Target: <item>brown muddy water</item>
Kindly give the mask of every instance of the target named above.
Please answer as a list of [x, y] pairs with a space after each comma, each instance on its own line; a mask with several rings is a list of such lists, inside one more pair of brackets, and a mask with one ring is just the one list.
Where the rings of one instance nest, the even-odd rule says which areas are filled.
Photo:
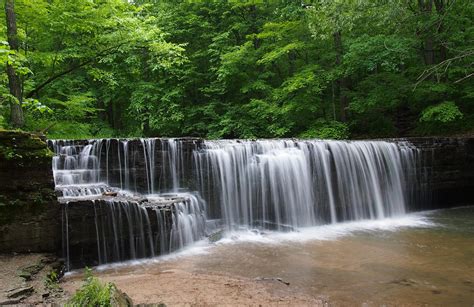
[[[175, 255], [145, 261], [100, 267], [94, 272], [101, 279], [114, 282], [137, 303], [153, 303], [201, 305], [241, 304], [246, 305], [312, 305], [323, 304], [347, 306], [360, 305], [378, 306], [383, 305], [419, 305], [474, 306], [474, 206], [427, 212], [386, 220], [349, 223], [305, 229], [295, 233], [260, 233], [245, 231], [232, 233], [216, 243], [201, 242], [190, 248]], [[82, 274], [77, 272], [66, 277], [62, 286], [72, 291], [79, 286]]]

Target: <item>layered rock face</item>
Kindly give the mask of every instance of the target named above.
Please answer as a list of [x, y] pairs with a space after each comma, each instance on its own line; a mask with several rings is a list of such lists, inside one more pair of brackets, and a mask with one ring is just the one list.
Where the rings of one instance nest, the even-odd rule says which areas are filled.
[[474, 137], [454, 138], [438, 138], [428, 137], [426, 138], [413, 138], [409, 139], [420, 151], [424, 177], [423, 179], [426, 184], [426, 191], [428, 197], [423, 206], [415, 209], [427, 209], [444, 208], [462, 205], [474, 205]]
[[[180, 225], [177, 220], [180, 215], [188, 216], [190, 212], [182, 214], [187, 208], [171, 207], [163, 204], [161, 200], [121, 200], [117, 198], [100, 197], [96, 199], [65, 200], [60, 206], [55, 193], [52, 169], [52, 154], [41, 137], [25, 133], [0, 131], [0, 252], [56, 252], [71, 257], [71, 262], [81, 266], [152, 256], [175, 249], [194, 238], [178, 237], [184, 232], [176, 228], [173, 234], [173, 223]], [[207, 215], [211, 217], [221, 215], [216, 194], [217, 186], [207, 186], [203, 189], [200, 180], [204, 179], [212, 169], [199, 164], [201, 170], [199, 174], [195, 170], [197, 161], [196, 155], [204, 149], [204, 141], [199, 139], [180, 139], [179, 146], [171, 148], [173, 142], [157, 139], [153, 142], [147, 139], [137, 140], [103, 140], [97, 156], [99, 160], [98, 176], [119, 190], [127, 190], [144, 195], [166, 191], [180, 194], [182, 187], [189, 191], [200, 190], [201, 197], [207, 200]], [[474, 138], [412, 138], [407, 140], [418, 149], [420, 165], [418, 173], [419, 189], [425, 193], [419, 200], [408, 207], [409, 211], [440, 208], [474, 203], [474, 146]], [[79, 148], [89, 145], [89, 141], [79, 141], [74, 144]], [[188, 205], [192, 195], [188, 195], [186, 203], [180, 200], [174, 204]], [[153, 164], [157, 170], [153, 173], [146, 170]], [[122, 223], [123, 229], [113, 229], [118, 222]], [[69, 246], [69, 250], [65, 250], [64, 246]], [[184, 222], [179, 227], [187, 226]]]
[[173, 207], [169, 205], [161, 204], [160, 206], [149, 204], [145, 199], [134, 201], [127, 199], [118, 200], [113, 198], [103, 197], [102, 199], [90, 200], [85, 199], [68, 202], [63, 204], [63, 252], [67, 270], [79, 267], [92, 266], [113, 262], [123, 261], [131, 259], [146, 258], [168, 253], [170, 249]]
[[51, 159], [53, 154], [48, 148], [44, 139], [36, 135], [26, 133], [0, 130], [0, 252], [54, 252], [59, 249], [61, 239], [60, 224], [60, 207], [54, 191], [54, 184], [51, 165]]

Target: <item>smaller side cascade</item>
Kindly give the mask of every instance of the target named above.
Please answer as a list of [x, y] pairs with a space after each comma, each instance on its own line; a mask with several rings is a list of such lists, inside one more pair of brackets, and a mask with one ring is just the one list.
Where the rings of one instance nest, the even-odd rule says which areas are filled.
[[[54, 150], [53, 169], [56, 191], [62, 207], [63, 253], [65, 257], [67, 270], [85, 266], [91, 266], [136, 259], [148, 258], [169, 253], [182, 248], [204, 237], [206, 228], [206, 202], [196, 194], [188, 192], [179, 192], [179, 175], [183, 172], [183, 160], [176, 139], [140, 139], [138, 143], [127, 140], [106, 139], [83, 141], [49, 141], [49, 146]], [[164, 182], [172, 182], [171, 187]]]

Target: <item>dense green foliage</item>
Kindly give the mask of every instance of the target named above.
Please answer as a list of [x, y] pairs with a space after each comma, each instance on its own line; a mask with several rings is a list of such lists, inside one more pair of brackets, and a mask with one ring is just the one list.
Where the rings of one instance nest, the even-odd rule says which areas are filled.
[[[0, 45], [0, 66], [13, 65], [21, 77], [23, 88], [23, 106], [26, 112], [26, 130], [45, 131], [52, 137], [76, 138], [111, 136], [200, 136], [210, 138], [298, 137], [321, 138], [374, 137], [466, 133], [474, 132], [474, 2], [467, 0], [417, 0], [359, 1], [330, 0], [261, 2], [218, 1], [208, 2], [181, 1], [69, 0], [15, 0], [20, 50], [14, 53], [4, 41]], [[0, 76], [0, 126], [8, 127], [9, 105], [16, 100], [9, 92], [7, 75], [3, 72]], [[2, 24], [0, 41], [7, 40], [6, 26]]]

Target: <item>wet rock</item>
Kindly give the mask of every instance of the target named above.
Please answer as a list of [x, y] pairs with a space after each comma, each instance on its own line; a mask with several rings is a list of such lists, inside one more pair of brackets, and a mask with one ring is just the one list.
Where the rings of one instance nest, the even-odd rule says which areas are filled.
[[19, 298], [15, 299], [12, 299], [0, 300], [0, 306], [7, 305], [14, 305], [20, 303], [23, 298]]
[[125, 293], [121, 291], [115, 287], [113, 287], [113, 292], [111, 296], [111, 305], [114, 306], [133, 306], [133, 303], [131, 298]]
[[474, 199], [474, 194], [465, 192], [470, 191], [474, 188], [474, 172], [471, 171], [474, 167], [474, 137], [458, 137], [460, 138], [438, 137], [436, 138], [431, 137], [427, 138], [409, 138], [408, 140], [418, 148], [423, 164], [421, 171], [424, 176], [428, 176], [426, 184], [429, 189], [429, 194], [425, 202], [417, 202], [412, 209], [421, 210], [452, 207], [463, 203], [472, 204]]
[[109, 191], [105, 192], [102, 193], [103, 196], [115, 197], [119, 194], [117, 192]]
[[208, 237], [209, 241], [213, 243], [218, 241], [222, 239], [223, 238], [224, 230], [219, 230], [215, 232], [210, 234]]
[[31, 273], [22, 271], [17, 275], [22, 278], [26, 281], [28, 281], [32, 279], [32, 277]]
[[[63, 205], [65, 211], [67, 207], [69, 236], [69, 269], [98, 265], [98, 250], [96, 227], [96, 220], [102, 223], [106, 221], [110, 221], [110, 200], [99, 199], [94, 201], [86, 199], [75, 200]], [[114, 233], [112, 227], [104, 227], [102, 236], [108, 239], [104, 241], [106, 253], [101, 253], [102, 257], [109, 259], [119, 256], [121, 260], [131, 259], [130, 249], [125, 248], [131, 245], [129, 231], [137, 232], [139, 227], [141, 227], [139, 223], [122, 223], [123, 227], [117, 238], [124, 248], [122, 255], [113, 255], [115, 240]], [[149, 225], [151, 226], [144, 229], [145, 238], [149, 236], [150, 230], [152, 236], [155, 237], [163, 235], [165, 242], [169, 242], [171, 232], [172, 216], [172, 211], [161, 207], [157, 207], [138, 205], [134, 202], [127, 202], [127, 206], [141, 206], [146, 209], [148, 216], [156, 216], [156, 210], [160, 211], [164, 222], [163, 233], [161, 233], [161, 227], [157, 218], [149, 218]], [[148, 245], [145, 249], [145, 253], [149, 255], [150, 251]], [[158, 250], [157, 254], [165, 253], [166, 251]], [[119, 201], [115, 199], [112, 201]]]
[[23, 298], [28, 296], [32, 294], [34, 290], [32, 286], [28, 286], [26, 287], [18, 288], [7, 291], [7, 297], [10, 298], [18, 298], [22, 297]]
[[44, 264], [41, 262], [38, 264], [37, 264], [25, 267], [20, 269], [18, 276], [22, 278], [26, 281], [28, 281], [30, 280], [44, 268]]

